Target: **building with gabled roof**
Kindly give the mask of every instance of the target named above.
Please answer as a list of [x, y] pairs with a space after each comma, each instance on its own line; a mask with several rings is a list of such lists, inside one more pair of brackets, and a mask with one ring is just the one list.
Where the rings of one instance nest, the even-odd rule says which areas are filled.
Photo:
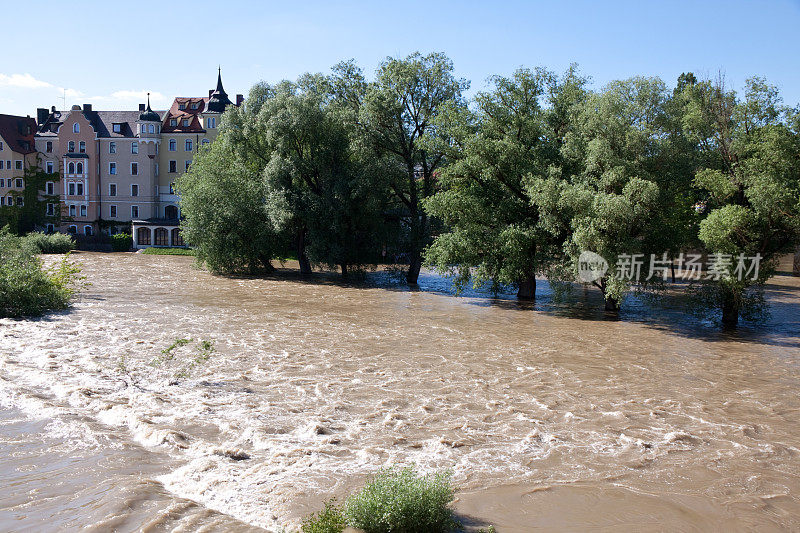
[[34, 136], [36, 129], [36, 123], [33, 118], [4, 114], [0, 114], [0, 207], [22, 205], [23, 201], [22, 193], [25, 187], [24, 173], [26, 169], [37, 166], [37, 157]]

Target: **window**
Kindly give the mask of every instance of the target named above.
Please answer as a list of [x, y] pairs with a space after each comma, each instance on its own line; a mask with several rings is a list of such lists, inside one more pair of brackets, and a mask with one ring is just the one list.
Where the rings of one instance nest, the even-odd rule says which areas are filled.
[[183, 127], [188, 127], [190, 124], [190, 119], [183, 119], [182, 122]]
[[155, 132], [155, 125], [151, 124], [149, 126], [149, 133], [154, 134]]
[[115, 133], [121, 133], [121, 124], [117, 123], [116, 123], [112, 125], [112, 131]]
[[172, 181], [169, 185], [169, 193], [171, 194], [175, 194], [175, 183], [173, 182]]
[[170, 126], [175, 127], [177, 126], [177, 119], [171, 119], [170, 122]]
[[77, 234], [77, 226], [75, 225], [70, 225], [68, 229], [69, 233], [73, 234]]
[[6, 162], [6, 168], [9, 170], [11, 170], [12, 166], [11, 168], [11, 162], [12, 161], [8, 160]]
[[117, 216], [117, 206], [115, 205], [110, 205], [109, 214], [110, 218], [116, 218]]
[[177, 141], [174, 139], [170, 139], [169, 142], [169, 151], [173, 152], [177, 150]]
[[[53, 150], [53, 145], [52, 141], [47, 141], [46, 144], [46, 151], [47, 153], [51, 153]], [[1, 142], [0, 144], [2, 144]]]
[[70, 216], [72, 217], [76, 215], [76, 206], [74, 205], [70, 205], [68, 211]]
[[204, 146], [209, 144], [210, 143], [209, 139], [203, 139], [202, 141], [202, 145], [204, 145]]
[[84, 163], [78, 162], [76, 166], [76, 173], [79, 174], [83, 174], [83, 164]]
[[179, 103], [179, 110], [185, 110], [186, 108], [186, 107], [185, 103], [181, 103], [180, 105]]
[[155, 228], [154, 244], [157, 246], [169, 246], [169, 231], [164, 228]]
[[54, 195], [54, 182], [47, 182], [46, 185], [46, 194], [49, 195]]
[[117, 153], [116, 146], [116, 142], [113, 142], [113, 141], [109, 143], [109, 152], [110, 154], [114, 154]]
[[116, 162], [110, 162], [109, 165], [109, 174], [112, 175], [116, 175], [117, 173], [117, 167]]
[[81, 205], [80, 208], [80, 216], [82, 217], [86, 217], [87, 213], [87, 206], [85, 205]]
[[79, 152], [81, 153], [85, 153], [86, 149], [86, 144], [84, 141], [80, 141], [79, 144]]
[[174, 228], [171, 233], [172, 233], [172, 246], [181, 247], [185, 245], [183, 239], [182, 234], [179, 228]]
[[191, 139], [186, 139], [185, 144], [185, 151], [190, 152], [191, 152], [193, 147]]
[[155, 163], [154, 169], [154, 173], [156, 177], [159, 176], [159, 164], [157, 163]]
[[87, 224], [84, 228], [84, 234], [88, 236], [92, 236], [93, 234], [93, 230], [92, 226], [88, 225]]
[[131, 165], [131, 175], [135, 176], [138, 175], [138, 163], [134, 162], [132, 162]]
[[[139, 217], [139, 209], [137, 205], [132, 205], [131, 208], [131, 217], [135, 219]], [[146, 244], [149, 244], [149, 239], [148, 237], [148, 243]]]
[[55, 224], [50, 223], [45, 227], [47, 228], [46, 231], [48, 234], [54, 233], [55, 230], [54, 225]]
[[117, 185], [114, 183], [110, 183], [109, 186], [109, 196], [113, 196], [112, 197], [117, 195]]
[[132, 184], [131, 187], [131, 196], [133, 197], [137, 197], [139, 194], [139, 188], [138, 184]]
[[7, 204], [8, 206], [12, 206], [13, 204], [13, 198], [12, 196], [8, 196], [7, 199]]
[[47, 163], [46, 161], [46, 172], [50, 174], [52, 174], [54, 169], [54, 165], [52, 161], [48, 161]]
[[23, 180], [22, 178], [16, 178], [15, 183], [15, 187], [19, 189], [21, 189], [24, 187]]
[[213, 129], [216, 128], [216, 117], [208, 117], [206, 120], [207, 126], [205, 126], [209, 129]]
[[84, 193], [84, 185], [82, 182], [78, 182], [76, 183], [77, 189], [77, 194], [78, 196], [82, 196]]
[[4, 169], [3, 168], [3, 162], [4, 161], [0, 160], [0, 170]]
[[186, 160], [185, 163], [185, 171], [188, 170], [191, 164], [191, 160]]
[[23, 165], [21, 160], [16, 160], [15, 163], [15, 170], [21, 170], [23, 169]]
[[80, 127], [78, 123], [77, 122], [73, 124], [73, 129], [72, 127], [73, 133], [79, 133], [80, 131]]
[[137, 245], [151, 245], [151, 233], [149, 228], [144, 227], [140, 227], [137, 231]]
[[155, 154], [158, 154], [159, 152], [159, 145], [157, 142], [155, 145]]
[[131, 153], [133, 154], [137, 154], [139, 153], [138, 146], [138, 142], [132, 142], [131, 145]]
[[24, 198], [21, 196], [17, 196], [16, 199], [16, 205], [19, 206], [23, 206], [24, 204]]
[[68, 152], [70, 153], [74, 153], [75, 149], [75, 142], [73, 141], [69, 141], [68, 146]]
[[72, 196], [75, 195], [75, 184], [74, 182], [70, 182], [69, 184], [68, 182], [68, 195]]
[[177, 169], [177, 162], [174, 160], [170, 160], [169, 163], [169, 173], [175, 173], [177, 172], [176, 167]]
[[68, 165], [68, 174], [74, 174], [75, 172], [75, 166], [74, 162], [70, 162]]
[[166, 220], [167, 219], [178, 219], [178, 209], [176, 206], [172, 205], [167, 205], [169, 206], [166, 206], [164, 211]]
[[198, 103], [192, 103], [191, 105], [191, 109], [196, 110], [198, 109]]
[[0, 187], [5, 187], [5, 180], [1, 178], [0, 179]]
[[4, 143], [0, 142], [0, 151], [4, 150], [3, 149], [3, 144]]
[[49, 217], [50, 216], [54, 215], [55, 209], [55, 204], [51, 203], [47, 203], [46, 206], [46, 213]]

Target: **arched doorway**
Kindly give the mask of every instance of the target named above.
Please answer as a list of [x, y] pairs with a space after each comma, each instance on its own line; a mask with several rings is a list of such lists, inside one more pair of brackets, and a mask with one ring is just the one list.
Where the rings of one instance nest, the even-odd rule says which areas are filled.
[[172, 229], [172, 246], [181, 247], [185, 245], [181, 232], [179, 228]]
[[155, 246], [169, 246], [169, 233], [167, 229], [163, 228], [156, 228], [155, 232], [154, 243]]
[[165, 218], [168, 219], [172, 220], [174, 219], [178, 219], [178, 208], [173, 205], [169, 205], [165, 207]]
[[151, 245], [151, 233], [150, 228], [144, 227], [140, 227], [137, 231], [137, 245]]

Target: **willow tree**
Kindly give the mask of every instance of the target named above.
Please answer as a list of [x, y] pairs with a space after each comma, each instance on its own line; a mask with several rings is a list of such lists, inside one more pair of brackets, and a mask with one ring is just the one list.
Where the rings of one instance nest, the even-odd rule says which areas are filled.
[[383, 225], [382, 214], [385, 198], [382, 169], [358, 141], [359, 137], [346, 117], [347, 108], [336, 102], [333, 96], [329, 79], [319, 75], [305, 75], [296, 83], [284, 82], [276, 88], [274, 97], [268, 99], [260, 111], [259, 120], [265, 120], [263, 133], [272, 145], [271, 155], [263, 171], [268, 211], [275, 225], [296, 235], [297, 251], [303, 272], [309, 271], [311, 262], [340, 267], [345, 277], [351, 267], [360, 268], [376, 261]]
[[[800, 242], [800, 135], [796, 113], [783, 107], [777, 88], [758, 78], [747, 80], [743, 99], [726, 89], [722, 81], [706, 81], [687, 86], [682, 93], [687, 101], [684, 127], [705, 157], [704, 164], [695, 174], [695, 184], [705, 195], [705, 215], [700, 225], [699, 237], [709, 254], [715, 254], [714, 270], [722, 275], [704, 286], [706, 300], [721, 310], [723, 324], [729, 327], [736, 326], [741, 313], [747, 315], [759, 306], [764, 282], [774, 274], [780, 255], [793, 251]], [[741, 272], [740, 258], [758, 258], [758, 273], [754, 271], [752, 261]]]
[[224, 126], [218, 138], [207, 147], [199, 151], [188, 171], [176, 181], [176, 189], [181, 199], [181, 209], [183, 217], [181, 228], [185, 241], [195, 249], [197, 259], [207, 265], [212, 272], [223, 273], [252, 273], [263, 270], [272, 271], [271, 259], [280, 254], [280, 238], [265, 209], [263, 184], [261, 178], [261, 168], [249, 158], [243, 156], [231, 139], [231, 131]]
[[669, 135], [666, 129], [668, 93], [662, 80], [651, 78], [635, 78], [613, 82], [602, 91], [587, 98], [566, 135], [561, 151], [565, 161], [563, 171], [557, 176], [534, 180], [531, 184], [531, 194], [546, 227], [555, 234], [564, 236], [564, 281], [571, 281], [577, 272], [582, 252], [593, 252], [604, 258], [610, 268], [593, 283], [603, 292], [606, 310], [617, 312], [622, 299], [632, 285], [646, 279], [649, 260], [639, 269], [637, 262], [653, 254], [661, 255], [670, 242], [671, 221], [673, 202], [663, 185], [664, 171], [662, 154]]
[[435, 134], [429, 136], [424, 145], [433, 152], [444, 154], [448, 164], [436, 175], [441, 189], [424, 202], [427, 212], [443, 221], [447, 230], [436, 237], [426, 252], [426, 260], [441, 272], [451, 276], [459, 289], [470, 281], [477, 285], [489, 282], [517, 286], [519, 298], [530, 299], [535, 297], [535, 274], [543, 269], [550, 258], [560, 253], [561, 243], [540, 225], [539, 211], [533, 200], [531, 184], [535, 179], [548, 177], [559, 171], [562, 165], [560, 150], [574, 107], [585, 97], [584, 80], [577, 76], [574, 67], [561, 79], [543, 69], [520, 69], [510, 78], [497, 76], [492, 79], [493, 89], [476, 95], [473, 109], [450, 104], [434, 122]]
[[430, 222], [421, 202], [434, 193], [436, 171], [444, 161], [442, 153], [430, 150], [421, 144], [422, 137], [428, 133], [435, 118], [445, 107], [464, 105], [461, 92], [470, 86], [466, 80], [454, 78], [452, 61], [443, 54], [433, 53], [425, 56], [415, 53], [403, 59], [389, 58], [381, 64], [374, 82], [366, 88], [363, 103], [360, 107], [359, 122], [379, 157], [389, 156], [403, 169], [401, 173], [391, 172], [390, 190], [401, 207], [402, 217], [408, 230], [406, 245], [410, 265], [407, 274], [407, 283], [416, 284], [422, 263], [422, 252], [430, 240]]

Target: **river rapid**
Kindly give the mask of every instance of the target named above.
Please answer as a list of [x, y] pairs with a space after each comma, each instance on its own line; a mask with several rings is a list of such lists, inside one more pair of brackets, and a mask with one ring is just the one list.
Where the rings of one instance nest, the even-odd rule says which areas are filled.
[[421, 470], [450, 469], [459, 491], [455, 507], [467, 525], [495, 525], [498, 531], [741, 530], [800, 530], [800, 279], [780, 274], [768, 286], [773, 315], [767, 323], [726, 334], [688, 314], [679, 297], [657, 307], [631, 299], [617, 321], [606, 318], [597, 291], [577, 288], [566, 303], [556, 301], [541, 281], [536, 305], [518, 304], [513, 297], [474, 291], [456, 297], [443, 279], [426, 272], [413, 292], [384, 272], [369, 274], [366, 283], [342, 284], [326, 276], [308, 282], [291, 275], [269, 279], [215, 277], [195, 267], [188, 257], [81, 253], [74, 256], [90, 284], [70, 310], [34, 320], [0, 319], [0, 531], [246, 531], [290, 529], [331, 496], [345, 497], [383, 466], [413, 463]]

